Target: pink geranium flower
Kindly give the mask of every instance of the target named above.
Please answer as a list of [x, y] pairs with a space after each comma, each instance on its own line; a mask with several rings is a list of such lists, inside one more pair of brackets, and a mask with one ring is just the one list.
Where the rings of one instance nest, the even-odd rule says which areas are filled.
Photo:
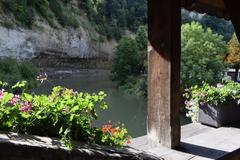
[[20, 96], [18, 95], [13, 95], [9, 102], [10, 104], [14, 105], [19, 102], [20, 98]]
[[26, 101], [27, 102], [21, 103], [21, 106], [19, 110], [22, 112], [26, 112], [27, 113], [31, 111], [32, 109], [32, 104], [31, 103]]
[[1, 90], [0, 91], [0, 101], [1, 101], [4, 95], [4, 91], [6, 90], [3, 89]]

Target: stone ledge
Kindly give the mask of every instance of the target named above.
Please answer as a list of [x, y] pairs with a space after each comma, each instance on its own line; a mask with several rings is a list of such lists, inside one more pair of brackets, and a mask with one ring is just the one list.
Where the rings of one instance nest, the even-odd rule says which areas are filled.
[[162, 159], [152, 155], [148, 154], [145, 152], [128, 147], [121, 148], [115, 148], [106, 146], [94, 145], [90, 145], [78, 143], [74, 143], [74, 147], [72, 151], [65, 150], [63, 144], [59, 140], [52, 138], [42, 137], [38, 136], [24, 135], [13, 133], [0, 133], [0, 155], [1, 159], [8, 160], [160, 160]]

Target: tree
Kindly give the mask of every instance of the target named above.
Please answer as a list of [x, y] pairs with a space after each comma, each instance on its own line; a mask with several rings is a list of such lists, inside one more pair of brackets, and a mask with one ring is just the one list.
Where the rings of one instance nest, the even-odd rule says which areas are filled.
[[213, 33], [211, 29], [209, 28], [205, 30], [201, 24], [197, 22], [193, 22], [190, 24], [186, 24], [182, 25], [181, 40], [181, 50], [182, 54], [181, 69], [181, 82], [183, 87], [187, 87], [198, 84], [200, 85], [203, 81], [213, 84], [217, 82], [223, 78], [224, 72], [225, 67], [223, 63], [223, 56], [226, 51], [226, 44], [223, 40], [222, 41], [223, 37], [217, 34]]
[[119, 42], [119, 43], [115, 50], [115, 57], [114, 57], [112, 73], [113, 73], [113, 79], [119, 82], [119, 84], [123, 84], [128, 80], [126, 79], [130, 76], [138, 73], [139, 66], [138, 65], [138, 49], [136, 41], [134, 39], [127, 37], [123, 37]]
[[224, 36], [223, 39], [224, 40], [227, 42], [230, 40], [232, 35], [234, 31], [234, 28], [231, 22], [229, 21], [212, 16], [207, 15], [205, 14], [200, 21], [200, 22], [204, 27], [205, 28], [209, 27], [216, 33], [220, 35], [223, 35]]
[[135, 40], [136, 40], [139, 52], [139, 64], [141, 68], [141, 72], [145, 73], [147, 69], [147, 45], [148, 41], [147, 36], [147, 30], [145, 26], [140, 26], [137, 31]]
[[147, 31], [145, 26], [139, 26], [139, 27], [136, 34], [136, 39], [135, 37], [139, 50], [141, 50], [146, 51], [147, 47]]
[[201, 14], [193, 12], [190, 12], [184, 9], [182, 9], [182, 24], [189, 23], [193, 21], [196, 21], [203, 25], [203, 27], [204, 29], [211, 28], [213, 32], [219, 34], [219, 35], [223, 35], [223, 39], [227, 42], [230, 40], [232, 35], [234, 31], [234, 28], [231, 22], [223, 19], [212, 16], [210, 16], [206, 14]]
[[225, 63], [230, 64], [234, 69], [235, 67], [235, 81], [237, 81], [238, 74], [240, 67], [240, 45], [237, 38], [236, 34], [234, 33], [232, 36], [232, 37], [228, 44], [228, 53], [225, 58]]

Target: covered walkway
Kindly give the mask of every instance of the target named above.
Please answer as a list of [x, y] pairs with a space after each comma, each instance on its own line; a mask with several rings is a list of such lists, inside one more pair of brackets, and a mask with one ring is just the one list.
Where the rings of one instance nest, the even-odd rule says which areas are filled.
[[180, 146], [175, 149], [171, 149], [160, 145], [158, 146], [150, 146], [147, 141], [147, 136], [140, 137], [133, 140], [131, 147], [141, 150], [146, 151], [158, 157], [160, 157], [166, 160], [208, 160], [212, 159], [235, 160], [240, 160], [240, 123], [237, 123], [231, 126], [218, 128], [214, 128], [199, 124], [200, 123], [193, 123], [181, 127], [181, 142]]

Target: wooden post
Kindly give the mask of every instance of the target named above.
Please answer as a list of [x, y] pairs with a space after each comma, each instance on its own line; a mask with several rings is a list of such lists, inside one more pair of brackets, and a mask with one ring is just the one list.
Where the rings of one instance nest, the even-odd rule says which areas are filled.
[[148, 141], [150, 145], [156, 145], [160, 144], [172, 148], [179, 146], [180, 142], [180, 72], [180, 41], [181, 19], [181, 13], [180, 0], [148, 0], [148, 70]]
[[228, 14], [229, 14], [230, 19], [235, 29], [236, 34], [239, 41], [240, 43], [240, 16], [239, 18], [240, 12], [239, 8], [240, 2], [240, 1], [236, 0], [224, 0], [225, 6], [226, 9]]

